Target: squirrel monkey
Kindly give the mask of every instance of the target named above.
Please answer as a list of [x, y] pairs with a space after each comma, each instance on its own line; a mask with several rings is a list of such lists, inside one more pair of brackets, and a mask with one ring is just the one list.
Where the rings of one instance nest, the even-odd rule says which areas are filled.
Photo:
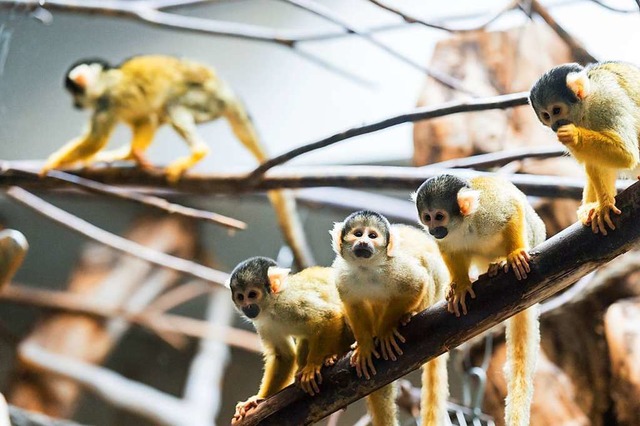
[[[337, 288], [356, 341], [350, 363], [356, 368], [357, 374], [368, 379], [376, 372], [373, 362], [374, 357], [395, 360], [403, 353], [400, 344], [406, 341], [397, 329], [408, 322], [413, 314], [423, 310], [444, 297], [444, 287], [448, 279], [446, 267], [442, 262], [436, 244], [420, 230], [406, 225], [390, 224], [384, 216], [370, 211], [360, 211], [349, 215], [342, 223], [336, 223], [331, 233], [333, 248], [337, 255], [333, 265], [335, 271]], [[448, 395], [447, 356], [443, 355], [425, 364], [422, 376], [422, 425], [429, 426], [444, 424], [446, 414], [446, 402]], [[373, 426], [387, 426], [398, 425], [394, 383], [390, 384], [369, 395], [368, 403], [370, 411], [383, 407], [387, 415], [382, 422], [373, 422]]]
[[265, 352], [265, 369], [258, 394], [237, 405], [232, 423], [239, 421], [250, 410], [259, 404], [261, 400], [274, 394], [292, 382], [295, 374], [302, 389], [311, 395], [319, 393], [319, 386], [322, 382], [321, 367], [335, 362], [337, 356], [347, 352], [353, 339], [346, 322], [331, 268], [321, 267], [312, 267], [289, 276], [289, 269], [278, 268], [274, 260], [264, 257], [253, 257], [239, 264], [231, 273], [230, 286], [234, 304], [255, 326], [263, 344]]
[[[490, 276], [496, 275], [500, 269], [514, 271], [517, 280], [525, 279], [530, 271], [528, 250], [544, 241], [546, 236], [545, 225], [527, 201], [526, 196], [511, 183], [499, 177], [480, 177], [466, 180], [447, 174], [427, 179], [413, 196], [422, 225], [436, 240], [451, 275], [451, 283], [447, 294], [448, 310], [459, 317], [461, 305], [463, 314], [467, 313], [466, 294], [475, 295], [469, 275], [470, 268], [475, 265], [479, 271], [488, 271]], [[540, 341], [537, 305], [514, 316], [507, 321], [506, 336], [507, 349], [508, 381], [505, 415], [506, 424], [510, 426], [528, 426], [533, 389], [533, 378]]]
[[[41, 176], [53, 169], [76, 165], [88, 165], [95, 162], [111, 162], [121, 160], [132, 160], [142, 167], [150, 166], [144, 155], [160, 125], [170, 124], [190, 148], [190, 155], [176, 160], [165, 169], [168, 180], [175, 183], [186, 170], [208, 155], [209, 149], [196, 130], [196, 124], [226, 117], [235, 135], [259, 162], [264, 162], [268, 157], [258, 138], [257, 132], [245, 108], [229, 86], [217, 76], [213, 69], [193, 61], [160, 55], [135, 56], [115, 67], [100, 59], [86, 59], [73, 64], [65, 76], [65, 87], [72, 94], [75, 108], [93, 110], [88, 128], [83, 135], [74, 139], [49, 156], [41, 172]], [[305, 248], [303, 229], [295, 209], [295, 200], [289, 191], [268, 191], [286, 242], [293, 250], [299, 269], [314, 264], [312, 256]], [[99, 152], [105, 147], [114, 128], [120, 120], [132, 128], [132, 138], [130, 144], [114, 151]]]
[[620, 210], [615, 206], [615, 181], [619, 171], [624, 171], [636, 177], [639, 171], [640, 98], [640, 68], [633, 65], [619, 62], [603, 62], [584, 67], [575, 63], [561, 65], [546, 72], [533, 86], [530, 93], [530, 103], [540, 121], [557, 133], [558, 139], [584, 167], [587, 178], [582, 203], [578, 211], [578, 218], [586, 225], [590, 225], [594, 233], [607, 234], [607, 227], [615, 229], [610, 213], [620, 214]]

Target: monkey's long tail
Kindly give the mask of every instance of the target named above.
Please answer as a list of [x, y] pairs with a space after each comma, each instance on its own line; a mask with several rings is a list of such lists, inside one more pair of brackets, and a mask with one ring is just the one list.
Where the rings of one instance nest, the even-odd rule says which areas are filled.
[[508, 320], [506, 330], [507, 360], [506, 370], [507, 380], [507, 392], [505, 412], [505, 421], [508, 426], [529, 426], [530, 410], [533, 394], [533, 382], [540, 342], [540, 337], [538, 315], [538, 306], [535, 305]]
[[447, 414], [447, 399], [449, 394], [447, 364], [447, 354], [443, 354], [437, 358], [427, 363], [423, 366], [422, 379], [421, 404], [421, 426], [439, 426], [445, 424], [445, 418]]
[[[291, 191], [283, 190], [268, 191], [268, 196], [274, 208], [285, 242], [291, 249], [294, 255], [297, 268], [302, 269], [315, 265], [300, 218], [297, 212], [295, 199]], [[239, 99], [235, 98], [230, 89], [226, 88], [228, 92], [228, 100], [224, 113], [231, 126], [234, 133], [243, 144], [260, 163], [267, 160], [268, 156], [265, 149], [260, 142], [257, 132], [249, 115]]]
[[396, 383], [394, 382], [383, 387], [367, 396], [366, 400], [368, 412], [371, 418], [371, 422], [372, 426], [398, 426], [399, 424], [396, 401], [397, 392]]

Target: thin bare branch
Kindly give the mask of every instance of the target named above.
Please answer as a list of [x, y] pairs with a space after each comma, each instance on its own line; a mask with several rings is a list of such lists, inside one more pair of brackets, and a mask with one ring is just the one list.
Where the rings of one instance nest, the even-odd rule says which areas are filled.
[[[606, 2], [599, 0], [588, 0], [610, 11], [612, 11], [618, 13], [626, 13], [624, 14], [633, 13], [638, 13], [638, 10], [634, 9], [623, 9], [617, 8], [606, 3]], [[640, 2], [639, 4], [637, 0], [636, 2], [640, 7]]]
[[355, 127], [345, 130], [315, 142], [304, 145], [266, 161], [251, 172], [248, 179], [250, 183], [256, 182], [270, 169], [306, 153], [329, 146], [347, 139], [395, 126], [403, 123], [419, 121], [463, 112], [482, 111], [496, 109], [504, 109], [528, 104], [528, 92], [516, 93], [484, 98], [450, 102], [434, 106], [419, 108], [411, 112], [390, 117], [376, 122]]
[[191, 261], [166, 254], [149, 248], [106, 231], [51, 204], [21, 188], [13, 186], [7, 190], [6, 194], [12, 199], [57, 223], [88, 238], [92, 239], [124, 253], [144, 260], [158, 266], [178, 271], [190, 276], [196, 277], [221, 286], [227, 286], [228, 274], [199, 264]]
[[432, 28], [454, 33], [472, 32], [484, 29], [503, 15], [517, 7], [519, 0], [513, 0], [508, 2], [503, 6], [497, 10], [483, 23], [474, 27], [468, 28], [460, 28], [458, 29], [436, 23], [428, 22], [424, 20], [408, 14], [380, 0], [368, 0], [373, 4], [402, 18], [406, 22], [410, 24], [416, 23], [429, 28]]
[[527, 159], [540, 159], [553, 158], [565, 155], [569, 152], [562, 148], [550, 147], [530, 148], [523, 148], [477, 155], [468, 157], [448, 160], [424, 166], [422, 166], [423, 169], [434, 168], [457, 168], [486, 169], [494, 167], [500, 167], [512, 162]]
[[454, 101], [434, 106], [419, 108], [411, 112], [397, 115], [372, 123], [348, 129], [325, 138], [302, 146], [270, 159], [259, 165], [249, 176], [249, 182], [254, 182], [258, 180], [270, 169], [309, 152], [332, 145], [347, 139], [406, 123], [412, 123], [418, 121], [464, 112], [481, 111], [510, 108], [527, 104], [529, 97], [529, 92], [515, 93], [485, 98], [460, 101]]
[[[210, 426], [216, 424], [215, 420], [219, 412], [222, 400], [222, 385], [225, 371], [230, 357], [229, 349], [223, 340], [213, 339], [201, 339], [196, 355], [192, 359], [186, 383], [184, 394], [184, 400], [187, 405], [193, 408], [188, 417], [191, 425], [196, 426]], [[216, 326], [229, 328], [234, 317], [232, 305], [229, 300], [227, 292], [219, 290], [211, 293], [206, 315], [206, 319], [208, 323]]]
[[46, 350], [36, 343], [28, 343], [20, 346], [18, 353], [19, 358], [33, 369], [62, 377], [78, 382], [115, 406], [137, 414], [151, 420], [156, 424], [169, 426], [188, 425], [188, 411], [180, 399], [124, 377], [104, 368], [80, 361], [70, 357], [56, 354]]
[[404, 353], [397, 361], [374, 360], [376, 375], [370, 379], [358, 378], [354, 368], [349, 365], [349, 353], [323, 372], [322, 392], [312, 397], [306, 394], [296, 385], [289, 386], [265, 401], [240, 422], [237, 426], [270, 425], [286, 426], [311, 424], [416, 369], [426, 362], [446, 352], [508, 318], [557, 293], [600, 266], [635, 247], [640, 241], [640, 227], [636, 226], [640, 218], [640, 182], [636, 182], [628, 190], [617, 196], [616, 203], [623, 211], [615, 220], [617, 229], [606, 236], [593, 233], [589, 227], [576, 223], [538, 246], [532, 250], [531, 273], [526, 280], [515, 283], [513, 273], [501, 273], [493, 277], [484, 274], [473, 284], [477, 289], [476, 298], [468, 300], [468, 314], [458, 318], [447, 312], [446, 302], [442, 301], [413, 317], [410, 323], [402, 328], [401, 332], [407, 342], [402, 349]]
[[147, 306], [146, 311], [151, 312], [166, 312], [182, 304], [195, 298], [210, 292], [210, 288], [200, 280], [194, 280], [194, 281], [181, 285], [172, 289], [158, 297], [150, 304]]
[[539, 15], [556, 33], [569, 47], [574, 58], [579, 62], [583, 64], [597, 62], [598, 60], [590, 53], [572, 36], [561, 26], [557, 22], [551, 15], [547, 9], [536, 0], [527, 0], [530, 1], [531, 11]]
[[346, 20], [322, 5], [311, 0], [280, 0], [321, 17], [326, 20], [344, 28], [348, 32], [354, 34], [380, 49], [396, 59], [429, 76], [438, 82], [449, 88], [471, 95], [475, 95], [475, 92], [467, 88], [457, 79], [447, 74], [423, 66], [390, 48], [390, 47], [380, 42], [365, 32], [359, 30], [347, 22]]
[[222, 341], [231, 346], [237, 347], [255, 353], [262, 353], [262, 347], [257, 334], [244, 330], [230, 327], [214, 325], [204, 321], [173, 314], [164, 314], [153, 310], [149, 310], [133, 313], [119, 307], [106, 306], [102, 303], [89, 300], [85, 297], [70, 293], [38, 289], [20, 285], [11, 285], [0, 293], [0, 303], [8, 303], [45, 308], [51, 310], [87, 315], [102, 319], [119, 318], [149, 329], [155, 332], [175, 333], [190, 337], [203, 339], [212, 338]]
[[[184, 206], [174, 203], [169, 202], [163, 198], [141, 194], [137, 192], [129, 190], [125, 190], [107, 185], [57, 170], [52, 170], [48, 172], [46, 177], [56, 179], [78, 187], [86, 191], [110, 196], [119, 199], [136, 202], [159, 210], [169, 214], [176, 214], [182, 216], [205, 221], [220, 225], [236, 230], [244, 230], [247, 226], [245, 222], [219, 214]], [[19, 170], [28, 174], [34, 172], [27, 170]]]
[[[0, 9], [10, 9], [21, 8], [34, 11], [44, 9], [56, 11], [89, 14], [97, 14], [130, 19], [156, 26], [184, 31], [217, 36], [224, 36], [248, 40], [272, 43], [287, 47], [294, 53], [330, 71], [361, 85], [369, 87], [373, 84], [361, 77], [336, 66], [308, 52], [296, 48], [297, 44], [306, 41], [319, 41], [349, 35], [345, 30], [334, 31], [296, 30], [277, 30], [263, 26], [240, 23], [235, 23], [165, 12], [161, 10], [200, 4], [205, 1], [156, 1], [148, 2], [144, 0], [48, 0], [44, 2], [40, 0], [13, 0], [0, 2]], [[390, 28], [384, 27], [379, 30], [385, 30]]]
[[[246, 174], [187, 174], [175, 185], [170, 187], [163, 174], [131, 167], [127, 168], [118, 167], [80, 170], [76, 174], [113, 185], [128, 185], [146, 188], [150, 191], [162, 191], [169, 189], [186, 194], [196, 194], [200, 196], [211, 194], [233, 194], [285, 188], [302, 188], [336, 186], [344, 188], [362, 188], [402, 190], [413, 191], [428, 178], [444, 173], [448, 173], [465, 178], [487, 175], [491, 173], [462, 169], [451, 169], [386, 166], [306, 166], [304, 167], [283, 167], [271, 170], [267, 176], [254, 186], [246, 185]], [[503, 176], [528, 195], [541, 197], [581, 199], [585, 179], [558, 176], [519, 174]], [[16, 185], [27, 188], [40, 189], [56, 188], [42, 181], [27, 179], [9, 172], [5, 173], [0, 172], [0, 187]], [[620, 191], [629, 186], [630, 181], [617, 181], [617, 187]], [[42, 164], [33, 162], [30, 167], [39, 168]], [[27, 167], [24, 162], [19, 167]]]

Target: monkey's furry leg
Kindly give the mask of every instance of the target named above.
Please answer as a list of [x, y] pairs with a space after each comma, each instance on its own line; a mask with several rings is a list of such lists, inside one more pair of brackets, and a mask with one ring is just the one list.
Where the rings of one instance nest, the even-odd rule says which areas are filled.
[[506, 370], [507, 382], [507, 392], [505, 412], [505, 420], [507, 426], [529, 426], [530, 408], [533, 395], [533, 379], [536, 366], [540, 342], [540, 337], [538, 315], [538, 305], [534, 306], [518, 314], [507, 321], [506, 334], [507, 356]]
[[283, 234], [284, 239], [291, 249], [295, 257], [296, 265], [300, 270], [315, 264], [312, 253], [310, 252], [303, 227], [296, 209], [296, 202], [291, 191], [283, 190], [272, 190], [267, 193], [276, 213], [277, 219]]
[[448, 356], [446, 353], [427, 363], [423, 366], [422, 377], [421, 404], [421, 426], [440, 426], [445, 424], [445, 419], [447, 415], [447, 401], [449, 393], [447, 366]]
[[397, 389], [395, 381], [383, 387], [367, 396], [366, 400], [368, 412], [371, 417], [371, 422], [372, 426], [399, 426], [396, 401]]

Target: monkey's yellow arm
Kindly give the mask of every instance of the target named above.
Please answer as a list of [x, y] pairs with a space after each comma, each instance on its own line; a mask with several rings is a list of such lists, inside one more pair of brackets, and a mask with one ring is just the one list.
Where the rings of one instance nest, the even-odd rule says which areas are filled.
[[370, 306], [363, 303], [344, 303], [345, 311], [356, 341], [356, 346], [353, 351], [351, 358], [351, 364], [355, 366], [358, 377], [363, 376], [368, 379], [377, 373], [373, 365], [373, 357], [379, 358], [379, 354], [375, 349], [373, 330], [373, 313]]
[[621, 136], [618, 132], [610, 131], [596, 131], [570, 124], [559, 128], [557, 134], [558, 140], [569, 148], [578, 161], [585, 163], [593, 163], [608, 167], [619, 169], [629, 169], [633, 168], [638, 164], [639, 158], [639, 153], [637, 145], [630, 142], [626, 142], [625, 139], [635, 140], [637, 137], [633, 130], [629, 129], [625, 132], [629, 135]]
[[96, 111], [92, 117], [89, 128], [82, 136], [69, 142], [52, 154], [48, 158], [40, 173], [44, 175], [50, 170], [66, 166], [70, 166], [76, 163], [83, 162], [89, 162], [97, 152], [103, 148], [107, 143], [110, 135], [114, 128], [116, 123], [116, 117], [106, 109]]
[[257, 397], [261, 398], [265, 398], [274, 394], [292, 382], [294, 373], [295, 363], [295, 352], [293, 344], [289, 338], [281, 337], [267, 340], [261, 335], [262, 339], [265, 344], [265, 370]]
[[442, 250], [442, 256], [451, 276], [451, 282], [446, 297], [449, 312], [455, 313], [457, 317], [460, 316], [459, 304], [462, 308], [463, 315], [467, 313], [466, 302], [466, 294], [468, 293], [475, 299], [475, 294], [472, 288], [472, 284], [469, 278], [469, 270], [471, 263], [471, 257], [465, 253], [448, 253]]
[[304, 359], [298, 358], [298, 363], [300, 378], [300, 385], [305, 392], [314, 395], [320, 392], [319, 386], [322, 382], [321, 369], [327, 360], [334, 360], [346, 351], [348, 347], [340, 347], [343, 341], [343, 331], [345, 324], [341, 315], [335, 315], [329, 318], [317, 318], [323, 322], [314, 326], [311, 330], [307, 338], [308, 345], [305, 352], [300, 354], [301, 350], [298, 345], [298, 355], [306, 355]]

